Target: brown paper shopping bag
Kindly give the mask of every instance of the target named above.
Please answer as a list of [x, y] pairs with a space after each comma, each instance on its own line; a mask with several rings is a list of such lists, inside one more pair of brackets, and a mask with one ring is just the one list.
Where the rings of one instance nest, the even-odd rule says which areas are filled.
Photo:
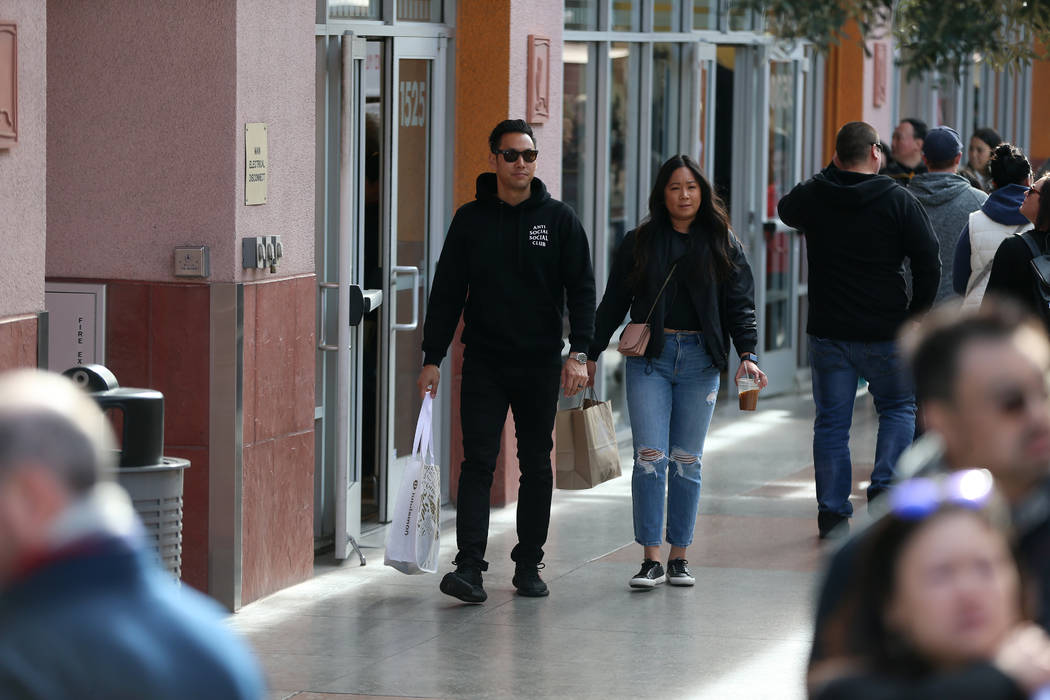
[[556, 420], [556, 487], [562, 489], [587, 489], [621, 475], [615, 428], [610, 401], [601, 402], [594, 398], [585, 398], [579, 407], [558, 412]]

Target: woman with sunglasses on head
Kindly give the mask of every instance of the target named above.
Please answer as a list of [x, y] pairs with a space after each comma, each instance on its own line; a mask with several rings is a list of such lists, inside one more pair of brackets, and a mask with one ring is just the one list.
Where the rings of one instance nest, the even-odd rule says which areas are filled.
[[1040, 296], [1035, 277], [1031, 269], [1031, 262], [1035, 256], [1034, 246], [1042, 255], [1050, 252], [1050, 189], [1044, 195], [1044, 189], [1050, 177], [1043, 177], [1028, 188], [1018, 210], [1033, 226], [1033, 230], [1020, 235], [1010, 236], [1000, 245], [993, 259], [985, 295], [1000, 294], [1008, 295], [1018, 300], [1039, 317], [1050, 332], [1050, 312]]
[[[616, 252], [605, 293], [596, 313], [595, 338], [587, 355], [594, 359], [606, 349], [613, 333], [629, 312], [633, 323], [648, 323], [651, 332], [643, 355], [626, 357], [626, 391], [634, 444], [635, 463], [632, 484], [635, 541], [643, 547], [643, 566], [628, 584], [633, 588], [650, 589], [666, 581], [673, 585], [690, 586], [696, 581], [687, 567], [686, 550], [691, 543], [699, 504], [703, 445], [715, 405], [721, 371], [728, 369], [730, 336], [741, 359], [737, 380], [746, 374], [757, 378], [761, 388], [768, 383], [754, 353], [757, 337], [752, 271], [739, 241], [730, 230], [725, 207], [691, 157], [682, 155], [672, 157], [660, 167], [649, 200], [649, 215], [636, 230], [628, 233]], [[666, 571], [660, 562], [660, 546], [665, 540], [671, 547]], [[591, 384], [596, 370], [595, 362], [587, 361]]]
[[811, 682], [811, 696], [819, 700], [942, 700], [1025, 700], [1050, 685], [1050, 640], [1044, 631], [1023, 617], [1021, 578], [1008, 541], [1005, 512], [993, 493], [990, 474], [983, 470], [968, 470], [937, 479], [923, 478], [902, 482], [888, 495], [892, 512], [872, 526], [858, 555], [858, 575], [838, 618], [829, 622], [825, 642], [838, 664], [830, 680]]

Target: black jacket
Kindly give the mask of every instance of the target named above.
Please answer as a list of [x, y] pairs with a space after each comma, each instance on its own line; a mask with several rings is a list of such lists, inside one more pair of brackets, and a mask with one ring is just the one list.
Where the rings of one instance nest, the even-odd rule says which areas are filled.
[[901, 164], [895, 160], [891, 160], [888, 165], [881, 170], [879, 174], [888, 176], [902, 186], [909, 186], [913, 178], [917, 175], [929, 172], [925, 164], [921, 162], [914, 168], [910, 168]]
[[[727, 368], [730, 335], [738, 353], [753, 352], [757, 342], [757, 327], [754, 303], [754, 284], [751, 269], [739, 241], [732, 238], [733, 261], [736, 267], [729, 279], [720, 284], [712, 277], [699, 282], [686, 275], [685, 284], [702, 326], [702, 337], [708, 353], [720, 369]], [[672, 232], [665, 229], [657, 231], [653, 240], [653, 253], [649, 256], [643, 293], [635, 295], [630, 288], [628, 277], [634, 266], [634, 250], [636, 231], [629, 232], [617, 250], [604, 296], [596, 312], [595, 333], [588, 355], [594, 359], [607, 348], [612, 334], [621, 323], [629, 309], [632, 322], [644, 322], [671, 267]], [[668, 295], [665, 291], [658, 301], [650, 319], [651, 333], [645, 357], [659, 357], [664, 344], [663, 323]]]
[[581, 224], [569, 206], [552, 198], [538, 177], [532, 181], [530, 198], [514, 207], [497, 198], [496, 173], [484, 173], [477, 178], [476, 200], [459, 207], [449, 228], [435, 272], [424, 327], [423, 344], [424, 364], [440, 364], [454, 335], [462, 311], [465, 323], [462, 337], [466, 357], [498, 357], [501, 364], [513, 366], [542, 366], [560, 363], [564, 311], [568, 302], [571, 351], [586, 351], [592, 340], [595, 302], [595, 286], [587, 238]]
[[[1033, 257], [1031, 250], [1020, 235], [1013, 235], [1006, 238], [1000, 245], [993, 259], [984, 299], [994, 295], [1009, 296], [1021, 304], [1038, 318], [1042, 319], [1050, 333], [1050, 325], [1047, 314], [1042, 307], [1042, 300], [1037, 297], [1036, 281], [1030, 264]], [[1050, 251], [1050, 232], [1031, 231], [1032, 238], [1041, 251]]]
[[[895, 339], [898, 329], [910, 314], [927, 310], [933, 304], [940, 277], [939, 244], [923, 207], [908, 190], [896, 186], [889, 177], [843, 171], [832, 165], [806, 182], [798, 185], [778, 203], [778, 212], [783, 222], [806, 235], [809, 267], [808, 297], [809, 301], [808, 333], [818, 337], [847, 341], [877, 342]], [[903, 262], [909, 257], [913, 278], [913, 295], [909, 305]]]
[[960, 669], [920, 679], [901, 679], [879, 674], [868, 674], [835, 680], [812, 695], [816, 700], [1026, 700], [1027, 696], [1022, 689], [1000, 670], [988, 663], [975, 663]]

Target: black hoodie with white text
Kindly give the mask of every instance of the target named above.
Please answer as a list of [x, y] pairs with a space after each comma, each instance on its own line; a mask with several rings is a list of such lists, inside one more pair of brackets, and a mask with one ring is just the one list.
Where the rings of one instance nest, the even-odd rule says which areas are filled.
[[[798, 185], [779, 202], [778, 212], [783, 222], [805, 234], [810, 276], [808, 282], [809, 314], [807, 332], [817, 337], [847, 341], [877, 342], [893, 340], [907, 317], [928, 310], [934, 301], [940, 277], [939, 245], [926, 212], [913, 195], [886, 176], [845, 171], [832, 165], [809, 180]], [[909, 258], [913, 277], [913, 294], [909, 303], [904, 272], [904, 259]]]
[[570, 206], [552, 198], [539, 178], [532, 178], [530, 198], [515, 206], [498, 199], [496, 175], [490, 172], [477, 177], [476, 199], [459, 208], [450, 224], [433, 280], [424, 327], [423, 364], [441, 364], [463, 311], [465, 356], [487, 359], [497, 364], [522, 367], [554, 366], [561, 362], [563, 319], [567, 305], [570, 325], [569, 341], [572, 352], [586, 352], [594, 334], [595, 286], [588, 241], [582, 226]]

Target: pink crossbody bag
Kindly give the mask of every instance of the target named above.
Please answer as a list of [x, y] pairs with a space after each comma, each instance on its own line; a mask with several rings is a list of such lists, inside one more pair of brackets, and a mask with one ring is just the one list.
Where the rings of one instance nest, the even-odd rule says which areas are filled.
[[625, 356], [632, 357], [643, 356], [645, 352], [650, 338], [651, 332], [649, 321], [660, 297], [674, 273], [677, 263], [675, 263], [668, 274], [655, 299], [644, 323], [628, 323], [621, 335], [618, 344], [618, 351]]

